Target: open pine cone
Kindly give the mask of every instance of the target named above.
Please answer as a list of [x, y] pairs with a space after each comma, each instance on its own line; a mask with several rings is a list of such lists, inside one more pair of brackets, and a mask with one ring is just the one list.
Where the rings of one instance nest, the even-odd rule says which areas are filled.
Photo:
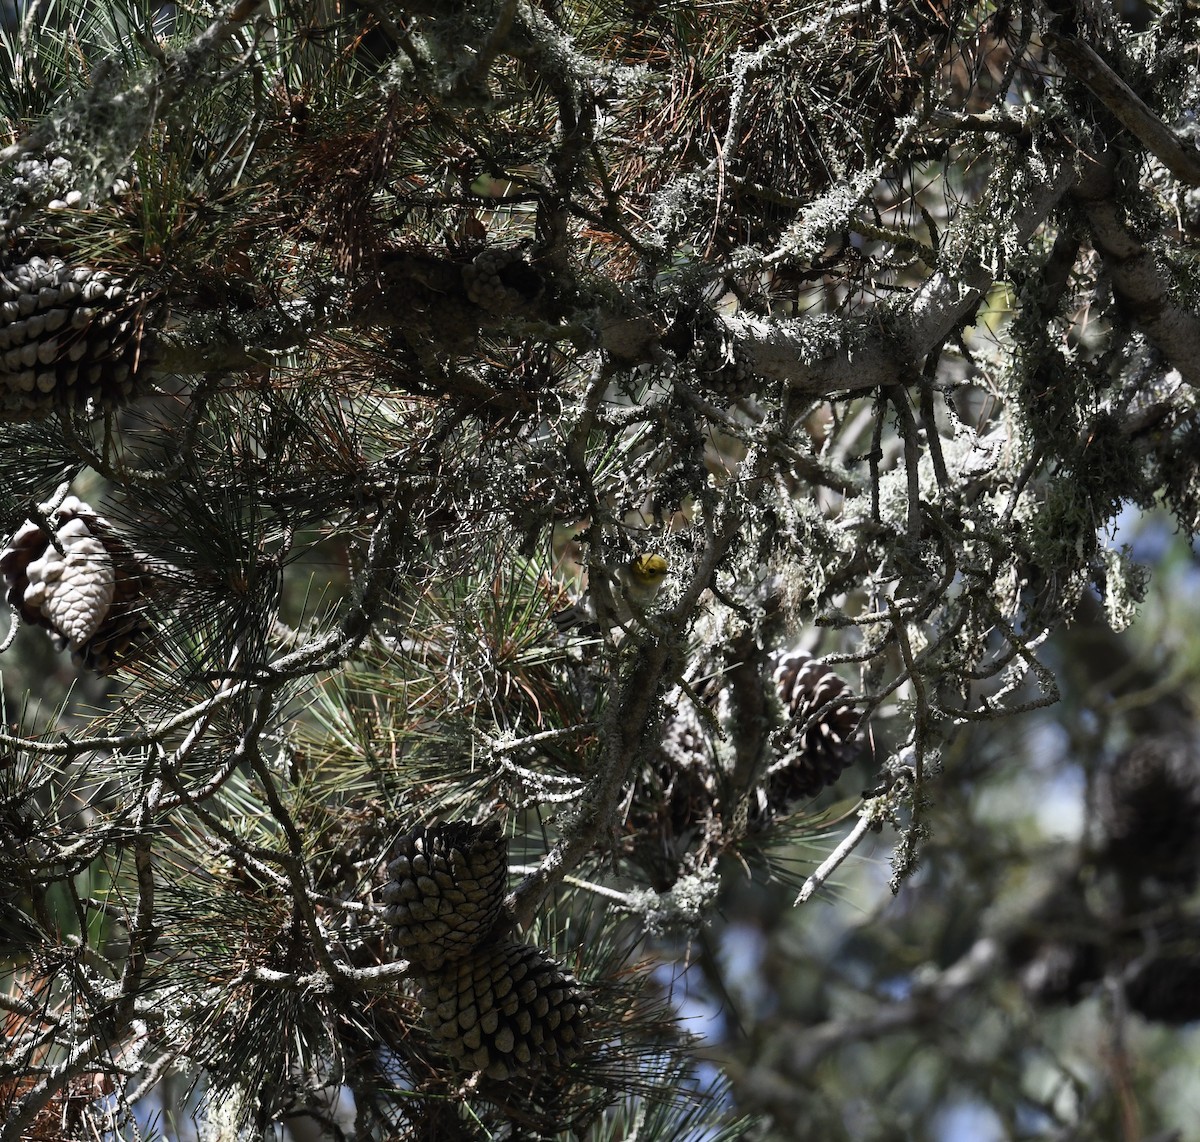
[[519, 310], [539, 296], [543, 288], [541, 279], [536, 270], [525, 262], [517, 249], [487, 248], [461, 269], [463, 281], [469, 301], [489, 312], [498, 315], [507, 315]]
[[58, 548], [39, 524], [27, 520], [0, 553], [0, 572], [7, 587], [7, 597], [25, 621], [50, 631], [61, 649], [67, 647], [84, 666], [99, 673], [108, 673], [134, 657], [152, 630], [144, 612], [150, 578], [132, 551], [118, 536], [110, 523], [75, 496], [68, 496], [50, 518]]
[[785, 812], [794, 802], [814, 797], [824, 788], [835, 783], [854, 758], [853, 741], [860, 717], [852, 702], [852, 690], [838, 675], [802, 650], [791, 650], [779, 656], [772, 678], [787, 719], [785, 726], [772, 737], [779, 754], [764, 776], [762, 791], [765, 812]]
[[717, 813], [718, 768], [710, 738], [691, 701], [676, 690], [668, 702], [671, 714], [665, 725], [660, 748], [639, 775], [627, 807], [626, 827], [629, 846], [636, 863], [648, 874], [655, 891], [665, 892], [674, 885], [694, 853], [704, 848], [704, 841], [718, 830], [713, 820]]

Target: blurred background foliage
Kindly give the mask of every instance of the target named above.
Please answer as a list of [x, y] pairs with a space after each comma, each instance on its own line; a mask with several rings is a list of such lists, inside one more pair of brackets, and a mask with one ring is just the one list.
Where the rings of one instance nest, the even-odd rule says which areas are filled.
[[[0, 493], [8, 599], [24, 621], [1, 658], [5, 730], [0, 743], [0, 1138], [582, 1139], [1191, 1139], [1200, 1120], [1193, 1024], [1200, 1015], [1200, 765], [1194, 719], [1200, 411], [1194, 398], [1196, 192], [1094, 77], [1127, 80], [1180, 141], [1195, 122], [1195, 10], [1003, 4], [239, 3], [231, 7], [45, 2], [0, 8], [0, 290]], [[406, 857], [447, 823], [502, 821], [508, 897], [467, 955], [472, 966], [521, 942], [545, 1057], [526, 1074], [453, 1064], [458, 1047], [514, 1056], [464, 990], [431, 1020], [424, 1000], [446, 977], [399, 954]], [[657, 595], [635, 576], [647, 552], [670, 564]], [[576, 1058], [564, 1030], [585, 1021], [591, 1050]], [[479, 966], [480, 994], [515, 981]]]

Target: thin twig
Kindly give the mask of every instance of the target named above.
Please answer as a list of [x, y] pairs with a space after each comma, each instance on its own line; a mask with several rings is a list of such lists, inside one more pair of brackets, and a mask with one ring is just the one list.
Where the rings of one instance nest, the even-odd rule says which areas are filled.
[[877, 823], [873, 801], [864, 806], [854, 827], [832, 852], [807, 879], [801, 888], [794, 902], [794, 907], [806, 903], [852, 853]]

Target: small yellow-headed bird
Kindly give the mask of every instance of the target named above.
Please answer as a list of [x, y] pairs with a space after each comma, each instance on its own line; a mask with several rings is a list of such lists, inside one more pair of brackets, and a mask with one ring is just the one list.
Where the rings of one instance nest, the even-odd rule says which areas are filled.
[[637, 615], [642, 615], [653, 602], [669, 572], [669, 562], [664, 556], [654, 553], [641, 553], [608, 572], [617, 586], [610, 593], [612, 600], [612, 614], [601, 624], [594, 593], [590, 590], [576, 603], [555, 613], [552, 617], [557, 629], [564, 631], [589, 624], [625, 627]]
[[661, 555], [652, 553], [641, 553], [619, 567], [616, 572], [616, 577], [629, 602], [642, 610], [653, 602], [666, 577], [669, 573], [669, 564], [666, 558]]

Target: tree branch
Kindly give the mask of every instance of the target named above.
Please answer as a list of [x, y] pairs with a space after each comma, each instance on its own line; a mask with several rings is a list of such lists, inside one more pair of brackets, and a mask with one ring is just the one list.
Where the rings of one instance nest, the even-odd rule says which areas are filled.
[[1200, 386], [1200, 316], [1171, 302], [1171, 284], [1156, 255], [1137, 239], [1122, 219], [1115, 178], [1117, 151], [1109, 150], [1083, 166], [1072, 195], [1081, 206], [1088, 223], [1094, 247], [1103, 259], [1122, 309], [1144, 332], [1191, 386]]
[[1089, 44], [1077, 38], [1047, 31], [1044, 36], [1046, 42], [1072, 77], [1086, 86], [1124, 126], [1176, 176], [1191, 186], [1200, 186], [1200, 155], [1195, 148], [1186, 144], [1148, 107], [1119, 75], [1103, 60]]

